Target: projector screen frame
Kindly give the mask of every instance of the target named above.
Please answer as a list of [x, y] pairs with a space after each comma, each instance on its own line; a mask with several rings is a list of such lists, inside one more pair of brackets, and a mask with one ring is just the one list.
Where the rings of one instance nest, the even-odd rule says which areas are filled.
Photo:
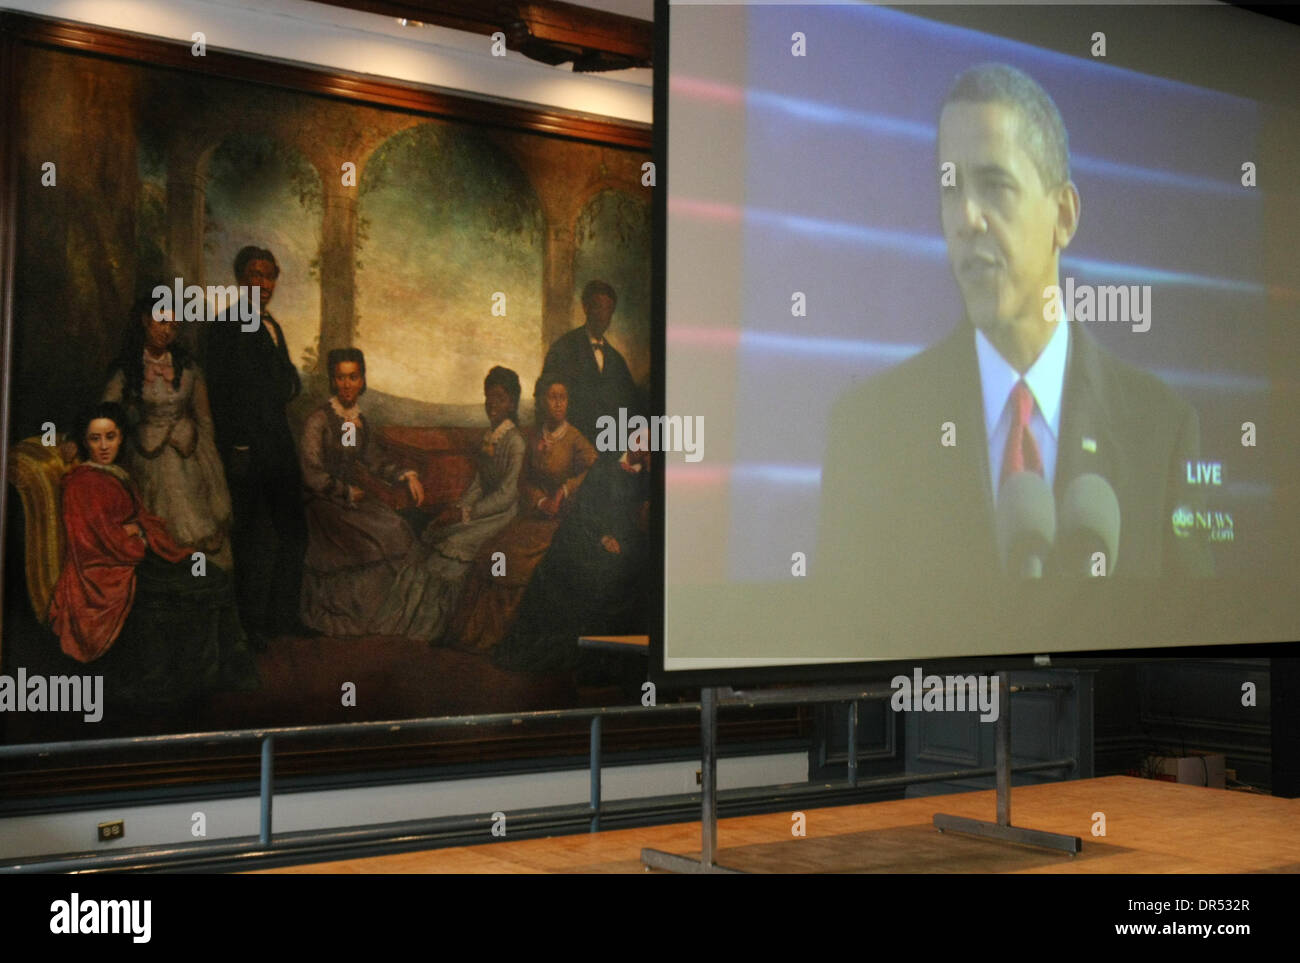
[[[661, 577], [652, 580], [649, 678], [658, 686], [691, 688], [701, 686], [869, 680], [885, 678], [918, 665], [964, 671], [1032, 668], [1037, 664], [1035, 654], [979, 654], [921, 659], [893, 658], [864, 661], [827, 661], [667, 670], [665, 666], [666, 529], [667, 521], [664, 457], [653, 461], [653, 488], [659, 510], [651, 513], [652, 565]], [[667, 415], [667, 342], [666, 293], [668, 187], [672, 174], [668, 151], [669, 20], [671, 4], [666, 0], [656, 0], [653, 134], [657, 183], [653, 211], [655, 234], [652, 270], [652, 344], [653, 350], [652, 411]], [[1077, 648], [1049, 653], [1051, 667], [1086, 665], [1117, 660], [1163, 660], [1193, 658], [1262, 658], [1295, 657], [1300, 653], [1300, 642], [1278, 639], [1267, 641], [1220, 642], [1135, 648]], [[1268, 79], [1245, 92], [1263, 101], [1278, 96], [1283, 67], [1272, 64]], [[1284, 26], [1280, 17], [1267, 25], [1283, 32], [1274, 49], [1297, 50], [1300, 32]], [[921, 7], [916, 12], [960, 25], [967, 12]], [[1269, 403], [1276, 406], [1283, 397], [1300, 398], [1296, 385], [1285, 385], [1270, 392]], [[1296, 492], [1283, 490], [1275, 505], [1280, 515], [1299, 502]], [[1206, 86], [1196, 66], [1165, 74], [1184, 74], [1177, 79]], [[1026, 38], [1035, 28], [1029, 23], [1015, 39], [1051, 50], [1062, 48]], [[1239, 82], [1225, 82], [1208, 89], [1242, 93]], [[1077, 16], [1089, 5], [1080, 4], [1066, 10]], [[1292, 93], [1286, 106], [1295, 109], [1300, 103]], [[1252, 17], [1256, 29], [1262, 23]]]

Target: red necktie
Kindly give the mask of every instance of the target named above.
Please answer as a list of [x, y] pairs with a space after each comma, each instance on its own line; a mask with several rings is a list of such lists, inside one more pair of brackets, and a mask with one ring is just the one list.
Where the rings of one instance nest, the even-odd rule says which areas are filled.
[[1002, 461], [999, 488], [1009, 475], [1027, 470], [1043, 476], [1043, 465], [1036, 442], [1029, 428], [1029, 424], [1035, 405], [1034, 399], [1025, 382], [1021, 380], [1014, 386], [1009, 403], [1012, 407], [1013, 421], [1007, 439]]

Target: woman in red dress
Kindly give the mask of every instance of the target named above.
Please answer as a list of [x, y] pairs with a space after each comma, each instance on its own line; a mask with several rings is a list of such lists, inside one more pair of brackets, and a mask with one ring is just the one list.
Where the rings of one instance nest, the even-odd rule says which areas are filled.
[[127, 423], [124, 410], [114, 402], [98, 404], [80, 424], [77, 437], [83, 460], [64, 477], [61, 511], [65, 535], [64, 563], [49, 609], [50, 624], [67, 656], [106, 670], [110, 701], [141, 708], [176, 707], [213, 688], [256, 686], [256, 671], [246, 650], [227, 574], [217, 566], [195, 567], [192, 548], [176, 544], [162, 520], [146, 510], [128, 474], [115, 463]]

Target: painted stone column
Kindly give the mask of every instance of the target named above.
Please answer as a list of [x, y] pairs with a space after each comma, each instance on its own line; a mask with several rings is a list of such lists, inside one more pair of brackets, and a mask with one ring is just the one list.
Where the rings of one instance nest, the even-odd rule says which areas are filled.
[[351, 346], [355, 337], [356, 301], [355, 247], [357, 232], [357, 209], [356, 188], [342, 186], [338, 178], [325, 180], [320, 257], [321, 317], [319, 359], [324, 359], [332, 349]]
[[[178, 149], [169, 151], [166, 186], [166, 227], [165, 246], [168, 281], [175, 277], [182, 277], [185, 284], [206, 285], [203, 267], [204, 208], [207, 185], [206, 161], [191, 150]], [[226, 276], [214, 279], [214, 283], [235, 284], [231, 266]]]
[[543, 355], [557, 338], [567, 332], [572, 326], [574, 274], [574, 263], [576, 248], [573, 223], [567, 219], [564, 223], [549, 223], [546, 231], [543, 264], [543, 298], [542, 343]]

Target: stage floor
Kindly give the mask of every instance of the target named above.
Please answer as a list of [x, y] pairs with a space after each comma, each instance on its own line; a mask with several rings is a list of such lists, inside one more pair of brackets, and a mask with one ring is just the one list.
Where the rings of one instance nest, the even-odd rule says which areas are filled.
[[[929, 822], [935, 812], [993, 820], [996, 794], [987, 791], [821, 809], [805, 809], [806, 837], [792, 837], [792, 811], [720, 820], [718, 863], [751, 872], [1008, 873], [1300, 873], [1300, 801], [1118, 776], [1014, 788], [1012, 799], [1012, 824], [1082, 837], [1083, 851], [1073, 856], [936, 831]], [[699, 822], [586, 834], [521, 840], [280, 868], [267, 873], [643, 873], [639, 857], [642, 847], [699, 856]], [[1104, 812], [1106, 836], [1092, 836], [1095, 814]]]

